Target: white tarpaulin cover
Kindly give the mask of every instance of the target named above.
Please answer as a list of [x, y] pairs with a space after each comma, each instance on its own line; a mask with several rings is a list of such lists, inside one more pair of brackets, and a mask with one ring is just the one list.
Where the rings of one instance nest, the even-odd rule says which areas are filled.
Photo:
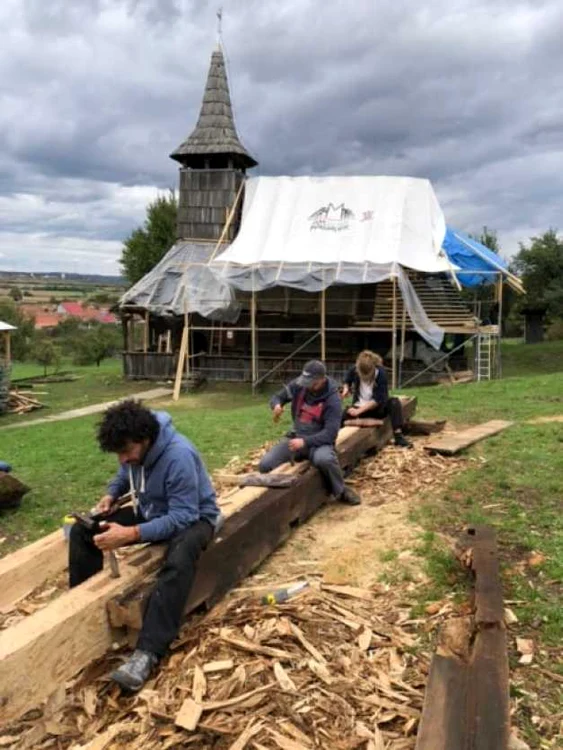
[[442, 249], [445, 232], [445, 220], [429, 180], [405, 177], [349, 176], [324, 177], [260, 177], [247, 179], [241, 226], [237, 238], [211, 265], [219, 277], [236, 288], [247, 291], [258, 291], [273, 286], [289, 286], [314, 293], [334, 284], [378, 283], [392, 276], [397, 276], [414, 327], [435, 349], [440, 347], [444, 332], [428, 318], [402, 267], [429, 273], [449, 273], [452, 267]]
[[238, 236], [228, 249], [217, 259], [217, 266], [227, 263], [247, 266], [270, 263], [339, 265], [343, 263], [358, 265], [369, 264], [380, 265], [399, 264], [405, 267], [429, 273], [448, 272], [448, 262], [441, 248], [445, 233], [445, 220], [429, 180], [403, 177], [359, 176], [332, 176], [327, 177], [260, 177], [247, 180], [242, 222]]

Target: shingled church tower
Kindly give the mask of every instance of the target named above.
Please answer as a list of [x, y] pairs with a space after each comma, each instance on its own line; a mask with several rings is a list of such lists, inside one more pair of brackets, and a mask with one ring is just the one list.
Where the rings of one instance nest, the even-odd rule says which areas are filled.
[[[235, 127], [223, 52], [220, 44], [212, 54], [210, 67], [198, 121], [192, 133], [170, 156], [181, 164], [177, 239], [206, 240], [218, 240], [222, 233], [228, 211], [233, 205], [246, 171], [259, 163], [247, 151], [241, 143]], [[228, 242], [233, 239], [238, 229], [238, 221], [233, 221], [225, 238]]]

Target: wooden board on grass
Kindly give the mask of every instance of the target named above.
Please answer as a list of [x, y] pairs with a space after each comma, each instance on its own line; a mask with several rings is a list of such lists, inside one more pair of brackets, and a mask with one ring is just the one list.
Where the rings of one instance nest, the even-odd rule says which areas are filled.
[[515, 423], [503, 420], [492, 420], [488, 422], [483, 423], [454, 434], [445, 434], [429, 442], [424, 446], [426, 450], [445, 455], [453, 455], [466, 448], [486, 438], [496, 434], [506, 429]]

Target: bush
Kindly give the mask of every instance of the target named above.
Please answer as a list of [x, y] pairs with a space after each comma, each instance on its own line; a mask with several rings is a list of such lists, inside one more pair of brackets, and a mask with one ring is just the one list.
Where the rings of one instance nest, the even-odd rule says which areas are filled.
[[563, 340], [563, 319], [560, 318], [555, 320], [548, 326], [546, 334], [546, 339], [549, 341], [558, 341]]
[[86, 365], [95, 364], [99, 366], [102, 360], [115, 355], [120, 349], [122, 345], [120, 330], [115, 326], [99, 324], [95, 327], [86, 331], [75, 340], [73, 363], [77, 365]]
[[47, 368], [50, 366], [54, 366], [55, 372], [60, 363], [61, 355], [60, 349], [56, 346], [52, 340], [44, 336], [37, 340], [33, 348], [32, 356], [34, 360], [43, 366], [45, 377], [47, 374]]
[[9, 296], [15, 301], [13, 302], [18, 302], [22, 300], [23, 298], [23, 294], [20, 288], [16, 286], [15, 286], [10, 289]]

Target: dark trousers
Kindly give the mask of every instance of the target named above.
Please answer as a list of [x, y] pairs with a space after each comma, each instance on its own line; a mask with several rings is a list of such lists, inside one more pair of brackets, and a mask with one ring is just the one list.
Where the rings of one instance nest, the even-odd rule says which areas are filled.
[[[379, 405], [374, 409], [362, 413], [359, 418], [365, 418], [384, 419], [388, 416], [390, 417], [392, 426], [394, 431], [398, 431], [402, 430], [403, 424], [403, 415], [401, 401], [397, 398], [391, 396], [384, 405]], [[348, 414], [349, 408], [344, 413], [342, 423], [346, 420], [354, 418]]]
[[262, 458], [259, 465], [259, 473], [268, 473], [274, 470], [283, 463], [288, 463], [293, 457], [296, 461], [309, 460], [320, 471], [329, 492], [338, 498], [344, 490], [344, 480], [335, 449], [333, 445], [323, 445], [316, 448], [302, 450], [295, 453], [289, 450], [289, 440], [285, 439], [271, 448]]
[[[182, 619], [183, 613], [195, 576], [198, 559], [209, 543], [213, 535], [213, 528], [209, 522], [201, 520], [185, 529], [170, 540], [165, 560], [158, 574], [156, 582], [147, 604], [142, 627], [136, 647], [163, 657], [170, 644], [177, 635]], [[103, 553], [94, 545], [92, 533], [82, 526], [75, 524], [71, 530], [69, 548], [69, 576], [70, 588], [78, 585], [92, 576], [103, 568]], [[128, 507], [119, 510], [107, 518], [108, 521], [118, 523], [124, 526], [136, 525], [140, 520], [135, 517], [133, 509]]]

